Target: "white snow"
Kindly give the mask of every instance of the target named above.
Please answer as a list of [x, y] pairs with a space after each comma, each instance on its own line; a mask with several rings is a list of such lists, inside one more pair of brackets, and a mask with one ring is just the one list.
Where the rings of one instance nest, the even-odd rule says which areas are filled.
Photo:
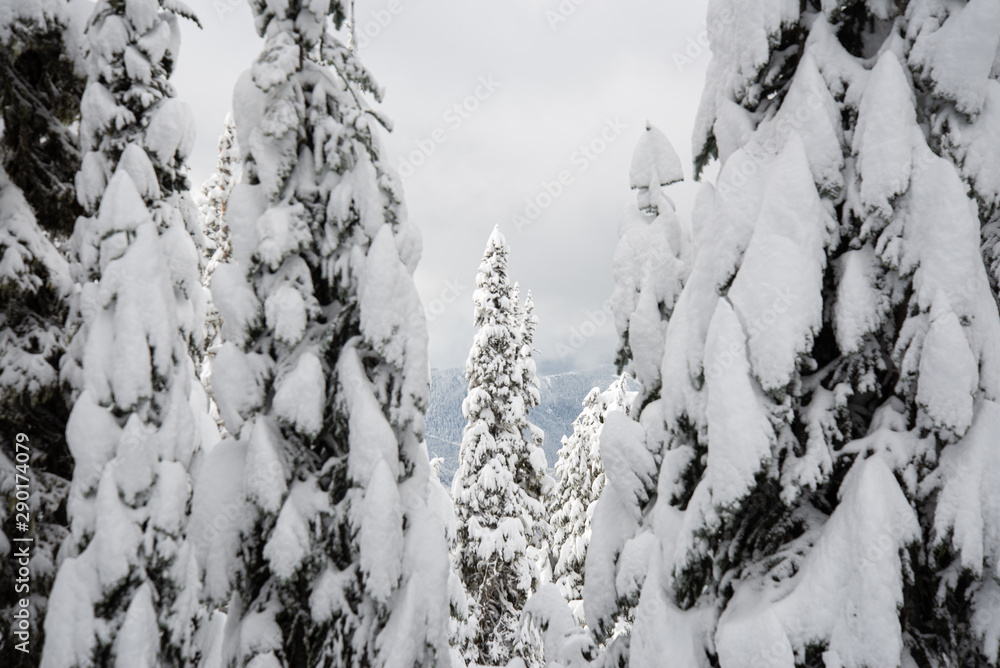
[[74, 486], [83, 494], [95, 489], [106, 465], [114, 456], [118, 442], [122, 434], [122, 429], [109, 410], [96, 402], [90, 390], [84, 390], [78, 397], [67, 423], [67, 442], [74, 459]]
[[1000, 502], [996, 492], [1000, 487], [1000, 453], [995, 445], [996, 434], [1000, 432], [1000, 406], [991, 401], [978, 401], [972, 426], [960, 441], [945, 448], [941, 455], [934, 477], [927, 482], [940, 489], [934, 516], [934, 539], [940, 542], [949, 541], [951, 546], [959, 555], [961, 566], [980, 576], [987, 566], [991, 566], [996, 574], [1000, 574]]
[[[159, 185], [155, 171], [144, 149], [135, 144], [129, 143], [122, 154], [115, 172], [122, 170], [129, 176], [138, 193], [146, 200], [158, 199], [161, 195]], [[92, 153], [95, 157], [101, 155]], [[82, 175], [86, 170], [81, 170]]]
[[241, 344], [245, 342], [249, 329], [259, 323], [262, 307], [238, 262], [220, 264], [213, 273], [211, 286], [213, 301], [222, 316], [222, 335], [227, 341]]
[[230, 229], [232, 249], [232, 263], [243, 268], [254, 266], [253, 257], [258, 243], [256, 222], [264, 211], [267, 204], [267, 195], [261, 185], [250, 185], [246, 180], [242, 180], [233, 187], [225, 214], [225, 219]]
[[163, 21], [157, 23], [152, 29], [147, 31], [136, 41], [136, 45], [146, 56], [152, 62], [157, 62], [161, 61], [170, 45], [171, 35], [171, 28], [168, 21]]
[[301, 203], [281, 204], [267, 208], [256, 221], [256, 237], [257, 241], [256, 252], [262, 261], [272, 270], [277, 270], [283, 260], [288, 256], [297, 252], [312, 241], [312, 236], [307, 223], [305, 210]]
[[879, 287], [881, 280], [881, 268], [871, 244], [866, 244], [862, 248], [845, 252], [837, 261], [837, 291], [834, 322], [838, 345], [843, 354], [859, 351], [864, 336], [876, 332], [888, 315], [890, 306], [888, 297]]
[[[826, 641], [831, 655], [839, 658], [841, 668], [898, 665], [903, 643], [897, 609], [902, 602], [902, 580], [899, 550], [905, 543], [920, 536], [918, 520], [888, 467], [879, 454], [856, 462], [844, 482], [841, 501], [792, 578], [775, 582], [765, 577], [741, 583], [719, 620], [715, 641], [721, 664], [727, 668], [749, 668], [760, 665], [793, 667], [793, 651], [801, 653], [809, 642]], [[797, 559], [790, 551], [784, 559]], [[818, 607], [816, 601], [827, 601]]]
[[157, 643], [150, 642], [150, 638], [157, 638], [159, 634], [156, 612], [153, 605], [149, 582], [143, 582], [136, 591], [126, 612], [125, 617], [114, 643], [115, 668], [155, 668], [159, 665], [158, 648]]
[[81, 167], [75, 178], [75, 185], [77, 192], [77, 199], [84, 208], [89, 211], [96, 207], [107, 186], [106, 160], [103, 153], [99, 151], [88, 151], [83, 155]]
[[641, 506], [648, 498], [647, 490], [651, 488], [656, 472], [654, 459], [651, 453], [646, 449], [644, 431], [638, 423], [621, 413], [612, 413], [608, 417], [601, 434], [601, 460], [605, 470], [607, 485], [615, 488], [618, 502], [622, 503], [636, 521], [640, 519]]
[[143, 53], [131, 45], [126, 47], [124, 54], [124, 61], [127, 76], [131, 79], [148, 85], [151, 81], [152, 67], [150, 62]]
[[62, 562], [51, 591], [48, 610], [45, 620], [46, 642], [41, 658], [41, 668], [70, 668], [88, 663], [97, 642], [93, 602], [100, 590], [89, 554], [67, 558]]
[[760, 212], [766, 187], [771, 155], [754, 147], [735, 151], [721, 168], [716, 185], [716, 197], [709, 225], [703, 233], [707, 237], [709, 227], [717, 238], [708, 241], [707, 246], [715, 248], [711, 256], [706, 252], [704, 261], [714, 263], [714, 281], [718, 287], [730, 284], [753, 234]]
[[1000, 153], [1000, 82], [990, 79], [985, 85], [985, 99], [978, 116], [974, 122], [970, 122], [963, 115], [950, 119], [950, 131], [946, 138], [945, 146], [949, 151], [960, 170], [964, 179], [972, 185], [985, 206], [995, 209], [1000, 206], [1000, 167], [994, 157]]
[[151, 220], [149, 212], [135, 183], [126, 168], [116, 169], [108, 184], [101, 201], [97, 216], [98, 225], [94, 231], [102, 237], [112, 232], [121, 230], [133, 232], [142, 224]]
[[[887, 51], [881, 55], [872, 71], [861, 99], [852, 147], [853, 154], [857, 157], [857, 171], [861, 179], [860, 196], [864, 219], [873, 214], [882, 220], [888, 220], [892, 213], [892, 199], [908, 189], [913, 158], [913, 132], [916, 122], [914, 106], [914, 95], [903, 69], [894, 53]], [[863, 239], [870, 230], [879, 231], [878, 223], [866, 221], [862, 233]]]
[[220, 603], [226, 600], [235, 575], [236, 563], [234, 556], [238, 554], [243, 532], [251, 529], [249, 508], [245, 496], [243, 475], [246, 464], [247, 448], [244, 444], [228, 438], [212, 449], [206, 458], [195, 485], [191, 503], [191, 512], [187, 532], [189, 540], [194, 544], [199, 566], [203, 569], [205, 593], [210, 601]]
[[129, 575], [138, 556], [142, 535], [135, 521], [136, 513], [125, 505], [120, 498], [115, 478], [114, 465], [106, 467], [102, 475], [97, 494], [97, 505], [95, 511], [95, 531], [87, 551], [94, 551], [97, 575], [101, 588], [105, 590], [121, 583], [122, 579]]
[[707, 485], [711, 492], [711, 500], [716, 507], [727, 508], [745, 496], [753, 486], [754, 476], [770, 458], [773, 433], [750, 375], [751, 368], [747, 358], [746, 337], [733, 309], [726, 300], [720, 300], [708, 330], [705, 354], [707, 373], [707, 402], [705, 411], [708, 428], [708, 453], [707, 468], [701, 485]]
[[348, 458], [348, 468], [352, 479], [365, 486], [381, 460], [388, 465], [393, 476], [398, 476], [398, 445], [394, 434], [372, 392], [371, 385], [365, 374], [355, 349], [349, 347], [343, 351], [337, 368], [339, 384], [338, 391], [342, 393], [346, 403], [352, 444]]
[[167, 98], [155, 110], [144, 133], [144, 144], [162, 163], [171, 164], [176, 160], [183, 161], [190, 155], [195, 139], [195, 121], [193, 113], [186, 103], [175, 98]]
[[1000, 44], [1000, 5], [992, 0], [971, 0], [960, 9], [955, 8], [938, 31], [923, 32], [914, 44], [910, 57], [911, 62], [922, 69], [921, 75], [931, 81], [935, 95], [954, 101], [957, 110], [973, 118], [977, 116], [982, 108], [991, 74]]
[[923, 422], [925, 426], [933, 426], [944, 440], [953, 440], [962, 437], [972, 424], [974, 394], [978, 387], [978, 364], [969, 347], [968, 340], [956, 315], [951, 309], [946, 294], [942, 290], [937, 293], [931, 307], [929, 328], [923, 342], [919, 366], [919, 376], [916, 402], [922, 409], [924, 420], [918, 419], [918, 424]]
[[402, 572], [402, 556], [404, 540], [402, 510], [400, 496], [396, 481], [389, 466], [384, 459], [376, 463], [370, 478], [366, 482], [364, 497], [356, 521], [360, 554], [360, 570], [366, 577], [365, 581], [367, 589], [375, 601], [386, 602], [397, 586]]
[[213, 362], [211, 379], [213, 396], [227, 427], [231, 433], [239, 433], [245, 419], [256, 409], [263, 405], [265, 396], [264, 380], [269, 373], [268, 362], [262, 355], [244, 354], [231, 342], [226, 342], [217, 353]]
[[330, 619], [349, 609], [349, 603], [343, 593], [349, 589], [356, 575], [354, 566], [340, 572], [329, 564], [315, 581], [309, 599], [310, 612], [313, 620], [320, 623]]
[[621, 500], [614, 486], [606, 485], [595, 507], [592, 522], [592, 536], [586, 559], [583, 592], [587, 623], [590, 628], [610, 633], [618, 601], [615, 585], [616, 577], [616, 559], [626, 541], [634, 535], [639, 526], [628, 505]]
[[267, 326], [273, 330], [277, 339], [289, 346], [294, 346], [301, 340], [306, 328], [307, 318], [305, 302], [300, 291], [291, 285], [281, 285], [268, 295], [264, 307]]
[[[110, 127], [118, 129], [134, 121], [136, 117], [127, 109], [117, 105], [113, 96], [104, 85], [95, 81], [91, 81], [87, 85], [81, 100], [81, 121], [80, 128], [81, 148], [86, 151], [97, 149], [97, 137]], [[101, 31], [103, 39], [109, 27], [116, 24], [115, 17], [110, 17], [104, 21], [104, 26]], [[103, 43], [110, 44], [110, 40], [101, 39]]]
[[402, 366], [404, 361], [411, 365], [412, 370], [407, 379], [414, 383], [428, 383], [429, 379], [423, 371], [426, 367], [425, 356], [427, 334], [423, 311], [419, 306], [419, 298], [410, 274], [400, 260], [391, 228], [383, 225], [370, 246], [363, 262], [358, 261], [357, 266], [364, 266], [359, 275], [358, 295], [361, 312], [361, 331], [372, 346], [382, 354], [389, 363]]
[[277, 514], [282, 505], [287, 489], [285, 467], [278, 453], [275, 449], [277, 444], [282, 442], [280, 432], [270, 424], [267, 418], [258, 418], [253, 422], [250, 434], [244, 475], [246, 482], [246, 490], [247, 498], [254, 501], [267, 513]]
[[306, 348], [299, 355], [291, 369], [285, 373], [279, 373], [275, 383], [275, 392], [272, 402], [273, 413], [278, 419], [290, 425], [299, 433], [310, 439], [317, 438], [323, 426], [324, 409], [327, 403], [326, 382], [322, 364], [314, 351]]
[[823, 207], [811, 177], [803, 144], [794, 134], [771, 167], [757, 226], [747, 248], [745, 256], [729, 291], [733, 307], [746, 329], [750, 360], [754, 374], [765, 390], [777, 390], [788, 385], [795, 371], [799, 356], [809, 350], [822, 322], [822, 288], [826, 243], [835, 228], [834, 221]]
[[191, 496], [191, 483], [186, 469], [181, 463], [174, 461], [161, 461], [156, 467], [156, 474], [157, 484], [154, 489], [154, 494], [151, 504], [152, 510], [150, 516], [150, 521], [154, 527], [172, 536], [179, 537], [185, 524], [187, 509], [187, 502]]
[[819, 71], [815, 58], [808, 50], [799, 62], [796, 72], [781, 107], [771, 123], [762, 123], [757, 140], [765, 143], [769, 142], [768, 132], [775, 132], [775, 147], [783, 146], [794, 133], [802, 140], [814, 180], [822, 192], [838, 193], [845, 187], [842, 172], [844, 165], [840, 114], [835, 101]]
[[653, 200], [660, 188], [685, 179], [680, 160], [672, 145], [664, 134], [657, 128], [647, 123], [646, 130], [641, 136], [634, 150], [629, 175], [629, 184], [632, 189], [644, 190], [648, 199]]
[[263, 549], [263, 555], [269, 565], [271, 572], [280, 580], [286, 580], [292, 577], [302, 564], [304, 558], [309, 554], [311, 546], [309, 525], [312, 507], [308, 497], [314, 492], [309, 483], [295, 481], [288, 498], [282, 506], [273, 529]]
[[546, 660], [553, 661], [560, 659], [565, 641], [578, 628], [570, 610], [556, 585], [549, 583], [540, 587], [531, 597], [522, 609], [523, 623], [534, 624], [541, 632]]
[[264, 50], [259, 58], [255, 60], [252, 69], [253, 81], [262, 91], [267, 92], [288, 80], [290, 76], [300, 68], [301, 62], [300, 48], [290, 33], [276, 31], [266, 42]]
[[649, 574], [637, 607], [635, 621], [631, 630], [629, 661], [630, 668], [657, 668], [663, 665], [665, 656], [681, 665], [692, 668], [709, 668], [710, 664], [705, 651], [707, 611], [698, 610], [682, 611], [671, 600], [661, 561], [663, 557], [658, 546], [654, 546], [650, 558]]

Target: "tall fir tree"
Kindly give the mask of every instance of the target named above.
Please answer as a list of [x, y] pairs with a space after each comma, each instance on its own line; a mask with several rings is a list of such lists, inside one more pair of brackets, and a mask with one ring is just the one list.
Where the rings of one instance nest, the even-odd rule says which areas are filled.
[[242, 176], [242, 159], [234, 122], [231, 114], [227, 114], [224, 131], [219, 140], [217, 169], [202, 186], [202, 194], [203, 200], [199, 208], [208, 241], [206, 245], [208, 257], [204, 272], [203, 281], [208, 286], [216, 267], [227, 260], [231, 253], [231, 236], [226, 219], [226, 211], [233, 188]]
[[83, 156], [76, 182], [78, 201], [88, 215], [78, 218], [71, 241], [71, 271], [78, 286], [71, 304], [69, 324], [72, 339], [62, 363], [62, 377], [74, 390], [66, 436], [75, 464], [68, 507], [72, 533], [50, 599], [42, 666], [181, 665], [196, 659], [194, 619], [198, 608], [198, 578], [192, 545], [186, 539], [187, 507], [201, 443], [212, 438], [212, 426], [205, 414], [207, 400], [194, 375], [192, 352], [202, 341], [205, 293], [199, 278], [199, 255], [194, 239], [200, 232], [196, 212], [188, 195], [184, 161], [193, 144], [193, 117], [186, 105], [174, 98], [169, 78], [179, 47], [178, 6], [153, 0], [123, 2], [99, 1], [88, 24], [88, 79], [81, 105], [80, 137]]
[[467, 421], [460, 453], [460, 462], [452, 490], [458, 518], [458, 532], [453, 548], [457, 567], [470, 599], [470, 611], [458, 636], [466, 662], [503, 666], [518, 653], [532, 667], [539, 661], [535, 648], [523, 644], [520, 632], [521, 609], [539, 583], [538, 558], [546, 537], [543, 523], [546, 461], [535, 437], [539, 430], [529, 427], [527, 411], [538, 403], [538, 383], [530, 353], [535, 321], [530, 300], [522, 313], [515, 288], [511, 283], [507, 271], [508, 246], [499, 229], [493, 229], [479, 270], [475, 295], [475, 324], [478, 329], [466, 366], [469, 392], [462, 406]]
[[[226, 115], [224, 131], [219, 140], [217, 170], [202, 186], [202, 202], [198, 205], [205, 236], [204, 250], [206, 257], [202, 272], [202, 282], [208, 288], [216, 269], [228, 260], [232, 252], [231, 235], [226, 218], [226, 212], [233, 188], [242, 176], [242, 161], [234, 122], [230, 113]], [[211, 364], [217, 350], [222, 343], [222, 318], [214, 302], [211, 298], [206, 308], [205, 327], [205, 341], [197, 360], [199, 377], [210, 394], [210, 412], [221, 431], [225, 431], [224, 423], [212, 396], [211, 375]]]
[[[223, 343], [213, 363], [212, 386], [228, 431], [238, 438], [219, 445], [206, 465], [220, 474], [205, 481], [206, 499], [227, 485], [234, 490], [234, 525], [239, 530], [201, 545], [208, 598], [222, 604], [232, 591], [225, 641], [227, 664], [296, 667], [448, 666], [448, 559], [443, 527], [429, 504], [431, 473], [422, 440], [429, 381], [426, 325], [412, 275], [419, 257], [419, 232], [406, 221], [399, 181], [386, 164], [377, 132], [387, 121], [367, 105], [366, 94], [380, 101], [381, 91], [357, 57], [339, 38], [348, 3], [250, 2], [265, 47], [234, 92], [234, 118], [245, 162], [242, 180], [234, 187], [225, 215], [232, 234], [232, 258], [215, 270], [211, 289], [222, 318]], [[206, 501], [206, 527], [211, 527], [218, 505]]]
[[[655, 492], [656, 461], [651, 448], [643, 445], [642, 428], [637, 422], [647, 404], [655, 403], [664, 389], [665, 376], [662, 372], [665, 328], [691, 272], [692, 232], [680, 219], [667, 192], [669, 186], [685, 178], [679, 157], [664, 134], [648, 122], [634, 150], [629, 175], [630, 187], [636, 191], [636, 208], [628, 212], [619, 229], [619, 241], [614, 257], [615, 286], [611, 301], [619, 338], [617, 361], [619, 372], [626, 372], [637, 381], [636, 395], [630, 402], [630, 419], [617, 419], [603, 426], [599, 445], [604, 479], [599, 502], [594, 505], [590, 517], [591, 537], [584, 560], [583, 602], [586, 621], [597, 642], [605, 647], [603, 662], [610, 667], [628, 664], [629, 633], [642, 579], [617, 581], [620, 560], [644, 557], [623, 552], [629, 540], [637, 534], [644, 507]], [[696, 202], [696, 212], [704, 210], [704, 195]], [[642, 548], [646, 547], [640, 540], [633, 543]]]
[[530, 444], [528, 457], [515, 475], [516, 483], [526, 490], [531, 498], [542, 500], [541, 504], [529, 506], [534, 513], [533, 530], [529, 538], [530, 556], [537, 561], [544, 561], [551, 537], [551, 527], [545, 512], [544, 500], [550, 495], [555, 482], [548, 473], [548, 466], [544, 452], [544, 431], [530, 420], [531, 412], [540, 405], [540, 383], [534, 358], [534, 335], [539, 321], [534, 312], [534, 302], [529, 289], [522, 307], [517, 303], [517, 354], [519, 374], [515, 376], [515, 384], [523, 405], [519, 429], [525, 441]]
[[514, 380], [524, 408], [522, 422], [522, 433], [538, 447], [541, 448], [544, 440], [544, 432], [529, 420], [530, 412], [539, 406], [540, 400], [540, 385], [537, 373], [537, 367], [533, 357], [534, 334], [538, 324], [538, 319], [534, 312], [534, 303], [530, 290], [526, 296], [523, 307], [519, 304], [518, 297], [515, 297], [518, 348], [517, 352], [519, 376]]
[[555, 469], [557, 481], [547, 501], [547, 512], [552, 528], [549, 559], [552, 567], [552, 580], [559, 586], [560, 592], [573, 608], [577, 621], [582, 623], [585, 619], [581, 608], [586, 556], [592, 531], [591, 523], [594, 507], [604, 487], [605, 477], [600, 457], [600, 435], [605, 422], [614, 411], [629, 416], [635, 393], [627, 390], [628, 377], [624, 373], [604, 391], [597, 387], [593, 388], [583, 401], [583, 410], [574, 421], [572, 434], [563, 438]]
[[[77, 136], [70, 126], [78, 117], [83, 81], [77, 26], [71, 25], [65, 3], [55, 0], [5, 2], [0, 9], [0, 305], [0, 501], [1, 582], [10, 583], [0, 595], [0, 624], [14, 630], [12, 617], [22, 597], [30, 602], [28, 645], [30, 652], [19, 651], [16, 636], [9, 636], [0, 648], [0, 663], [8, 667], [37, 666], [48, 597], [55, 573], [57, 550], [67, 533], [66, 500], [73, 464], [64, 435], [69, 411], [58, 378], [65, 342], [62, 330], [72, 283], [64, 256], [65, 240], [78, 213], [73, 178], [80, 164]], [[18, 561], [10, 557], [11, 550], [26, 544], [10, 542], [11, 537], [31, 537], [30, 586], [20, 573]], [[30, 519], [28, 533], [17, 530], [18, 511], [27, 509]]]
[[663, 359], [642, 382], [645, 398], [636, 421], [606, 426], [600, 443], [608, 480], [596, 510], [584, 595], [588, 621], [602, 631], [624, 614], [635, 614], [630, 639], [608, 652], [611, 663], [658, 667], [668, 653], [679, 666], [995, 666], [1000, 648], [1000, 544], [991, 528], [1000, 518], [1000, 465], [993, 442], [1000, 423], [1000, 319], [997, 312], [996, 237], [1000, 169], [984, 158], [1000, 138], [1000, 4], [990, 2], [772, 1], [712, 3], [709, 13], [713, 56], [695, 134], [697, 170], [717, 158], [721, 164], [714, 187], [705, 185], [695, 208], [690, 272], [672, 309], [662, 311], [663, 335], [639, 343], [628, 330], [632, 359]]
[[629, 174], [630, 187], [637, 192], [637, 208], [629, 212], [620, 229], [622, 240], [617, 247], [614, 259], [615, 290], [611, 302], [619, 337], [617, 360], [619, 373], [628, 368], [639, 381], [643, 401], [657, 393], [661, 382], [658, 367], [661, 362], [663, 329], [689, 270], [689, 233], [676, 213], [674, 204], [666, 194], [667, 187], [684, 179], [680, 160], [666, 136], [657, 128], [648, 123], [634, 151]]

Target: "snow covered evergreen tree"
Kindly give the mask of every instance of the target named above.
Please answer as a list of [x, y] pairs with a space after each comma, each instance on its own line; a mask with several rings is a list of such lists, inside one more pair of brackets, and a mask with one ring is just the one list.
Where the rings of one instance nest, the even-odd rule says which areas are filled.
[[547, 473], [547, 462], [544, 457], [544, 431], [530, 420], [530, 414], [540, 403], [540, 384], [537, 374], [537, 367], [533, 357], [534, 334], [539, 321], [534, 312], [534, 302], [529, 290], [522, 306], [517, 302], [516, 316], [519, 324], [517, 335], [518, 363], [519, 376], [515, 376], [515, 384], [524, 408], [519, 429], [526, 442], [531, 444], [529, 460], [532, 465], [519, 470], [516, 479], [517, 484], [526, 490], [530, 497], [543, 500], [542, 504], [529, 506], [536, 512], [532, 533], [529, 539], [530, 553], [536, 561], [544, 561], [551, 537], [551, 527], [545, 512], [544, 501], [552, 491], [555, 482]]
[[251, 2], [264, 49], [234, 90], [234, 117], [244, 162], [243, 178], [233, 189], [225, 215], [232, 234], [232, 258], [215, 270], [211, 290], [222, 317], [223, 344], [213, 363], [212, 387], [228, 431], [238, 439], [221, 443], [208, 459], [194, 506], [196, 531], [229, 527], [201, 543], [199, 554], [209, 600], [223, 604], [232, 591], [225, 643], [227, 665], [345, 668], [448, 665], [448, 556], [443, 527], [429, 504], [431, 475], [422, 436], [428, 392], [427, 328], [412, 276], [419, 257], [419, 232], [406, 222], [398, 179], [385, 164], [377, 132], [388, 123], [367, 105], [365, 94], [381, 100], [381, 91], [358, 59], [339, 38], [348, 3], [269, 2]]
[[[205, 238], [204, 251], [207, 256], [202, 272], [202, 282], [206, 287], [210, 286], [215, 270], [231, 256], [231, 235], [225, 215], [232, 190], [242, 175], [242, 159], [231, 114], [227, 114], [224, 133], [219, 138], [217, 171], [202, 185], [203, 200], [199, 207]], [[222, 343], [221, 337], [222, 319], [214, 301], [210, 299], [206, 307], [205, 330], [205, 343], [198, 357], [199, 378], [211, 395], [211, 364], [217, 349]], [[215, 400], [210, 398], [210, 414], [224, 432], [224, 425]]]
[[[995, 236], [1000, 169], [985, 157], [1000, 137], [999, 5], [991, 0], [833, 3], [763, 0], [751, 3], [717, 2], [710, 6], [713, 57], [695, 135], [698, 170], [717, 157], [721, 165], [714, 187], [705, 185], [695, 208], [688, 275], [672, 308], [660, 310], [660, 335], [636, 338], [634, 308], [627, 334], [632, 363], [643, 389], [638, 421], [608, 420], [600, 444], [608, 481], [595, 511], [584, 596], [589, 624], [604, 634], [623, 615], [635, 613], [630, 639], [609, 649], [607, 660], [634, 668], [660, 665], [668, 654], [676, 665], [736, 667], [995, 666], [1000, 648], [1000, 543], [996, 538], [1000, 467], [993, 441], [1000, 426], [1000, 328], [996, 299]], [[644, 279], [675, 286], [674, 273], [665, 265]], [[616, 276], [622, 294], [634, 294], [635, 280], [624, 270]], [[619, 253], [633, 252], [626, 227]]]
[[515, 380], [516, 390], [525, 406], [524, 417], [526, 424], [528, 414], [540, 404], [540, 388], [536, 365], [533, 359], [533, 351], [534, 333], [537, 327], [538, 319], [534, 312], [534, 305], [530, 290], [526, 296], [523, 306], [520, 304], [518, 287], [515, 283], [513, 295], [514, 299], [514, 321], [517, 327], [516, 334], [518, 344], [517, 351], [519, 376]]
[[640, 380], [641, 390], [649, 397], [658, 391], [660, 381], [658, 367], [661, 359], [663, 330], [688, 272], [689, 234], [676, 214], [674, 205], [665, 192], [667, 186], [684, 179], [678, 155], [661, 131], [647, 123], [634, 152], [630, 170], [630, 185], [637, 193], [637, 208], [621, 223], [620, 240], [614, 259], [615, 289], [611, 301], [620, 340], [617, 361], [620, 373], [630, 364], [633, 375]]
[[[604, 485], [590, 515], [591, 537], [584, 560], [583, 600], [586, 620], [599, 644], [607, 645], [604, 660], [608, 666], [627, 663], [630, 628], [639, 591], [634, 581], [616, 582], [619, 559], [643, 559], [642, 552], [634, 556], [622, 552], [627, 542], [636, 532], [644, 505], [655, 491], [655, 460], [648, 449], [636, 446], [640, 431], [634, 428], [623, 439], [618, 432], [633, 427], [647, 404], [657, 399], [663, 390], [664, 336], [668, 322], [691, 270], [693, 247], [691, 230], [682, 222], [665, 190], [684, 178], [680, 160], [666, 136], [648, 122], [634, 151], [629, 174], [630, 187], [637, 192], [637, 207], [621, 222], [614, 260], [615, 287], [611, 302], [619, 338], [617, 361], [620, 373], [626, 370], [638, 381], [637, 395], [629, 401], [630, 417], [615, 414], [609, 415], [600, 440], [601, 465], [604, 470]], [[696, 204], [697, 213], [704, 209], [704, 196]]]
[[603, 424], [611, 412], [618, 411], [630, 415], [630, 404], [635, 394], [627, 391], [627, 376], [623, 374], [603, 392], [595, 386], [583, 401], [583, 409], [573, 424], [573, 434], [564, 437], [555, 468], [557, 481], [547, 503], [552, 532], [550, 547], [550, 560], [552, 564], [552, 579], [558, 586], [563, 597], [571, 604], [578, 622], [584, 621], [581, 603], [585, 560], [591, 534], [591, 520], [595, 504], [604, 487], [604, 473], [600, 458], [599, 441]]
[[72, 281], [61, 249], [79, 209], [72, 179], [80, 163], [77, 137], [67, 127], [77, 118], [83, 86], [80, 74], [78, 39], [63, 2], [56, 0], [4, 1], [0, 3], [0, 166], [0, 217], [0, 281], [4, 307], [0, 322], [0, 354], [5, 362], [0, 373], [0, 441], [13, 449], [14, 435], [29, 426], [54, 466], [49, 472], [69, 477], [71, 465], [64, 434], [68, 412], [58, 381], [59, 362], [64, 348], [60, 329], [64, 321]]
[[69, 313], [72, 340], [62, 363], [62, 377], [74, 390], [66, 437], [75, 463], [68, 507], [73, 535], [54, 583], [45, 628], [44, 667], [135, 665], [181, 665], [196, 658], [193, 621], [198, 607], [197, 569], [191, 544], [186, 541], [186, 509], [191, 490], [190, 470], [196, 466], [201, 442], [212, 437], [213, 424], [205, 417], [206, 398], [195, 377], [191, 352], [203, 339], [204, 295], [194, 237], [200, 233], [195, 209], [188, 196], [184, 162], [193, 142], [193, 118], [187, 106], [174, 98], [168, 79], [180, 45], [177, 17], [187, 11], [155, 0], [136, 0], [125, 3], [101, 0], [88, 23], [88, 80], [81, 104], [80, 139], [84, 158], [76, 180], [78, 201], [88, 216], [78, 218], [71, 242], [73, 278], [78, 285]]
[[236, 133], [236, 129], [231, 114], [227, 114], [224, 131], [219, 140], [217, 171], [202, 185], [202, 193], [204, 200], [199, 208], [209, 243], [207, 244], [209, 256], [204, 273], [204, 283], [208, 285], [216, 267], [227, 260], [231, 252], [230, 232], [225, 217], [227, 206], [234, 186], [239, 180], [242, 173], [242, 159]]
[[[11, 668], [38, 665], [47, 601], [55, 574], [57, 550], [68, 533], [65, 506], [73, 464], [64, 438], [68, 409], [59, 382], [59, 364], [64, 351], [63, 325], [72, 284], [67, 263], [60, 248], [79, 210], [72, 181], [80, 161], [76, 135], [68, 128], [77, 116], [83, 89], [76, 27], [71, 25], [65, 3], [54, 0], [0, 2], [0, 260], [0, 502], [0, 582], [6, 583], [0, 596], [0, 626], [14, 630], [13, 616], [27, 590], [11, 551], [26, 544], [10, 542], [12, 538], [32, 537], [28, 644], [19, 646], [22, 638], [8, 634], [0, 647], [0, 663]], [[28, 510], [30, 529], [20, 531], [16, 521]]]
[[[469, 596], [471, 609], [460, 634], [461, 650], [467, 662], [504, 666], [515, 654], [520, 638], [520, 614], [525, 603], [538, 584], [537, 558], [546, 538], [543, 522], [546, 461], [533, 435], [526, 440], [527, 410], [538, 404], [538, 383], [530, 353], [535, 323], [530, 298], [522, 314], [507, 272], [508, 246], [498, 228], [491, 234], [477, 277], [475, 324], [478, 329], [466, 366], [470, 392], [462, 406], [467, 422], [452, 492], [458, 518], [458, 535], [453, 547], [458, 568]], [[522, 648], [528, 666], [538, 665], [533, 647]]]

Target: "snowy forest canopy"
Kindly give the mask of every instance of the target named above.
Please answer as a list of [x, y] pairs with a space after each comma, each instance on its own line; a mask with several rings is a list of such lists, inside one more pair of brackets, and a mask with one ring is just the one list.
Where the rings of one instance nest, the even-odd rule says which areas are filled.
[[[200, 187], [190, 182], [195, 116], [172, 82], [184, 32], [201, 26], [198, 15], [178, 0], [0, 0], [0, 629], [1, 665], [53, 668], [472, 668], [655, 668], [936, 668], [1000, 664], [1000, 4], [995, 0], [710, 0], [703, 36], [712, 52], [693, 129], [694, 205], [682, 209], [685, 164], [667, 137], [690, 130], [648, 124], [638, 132], [626, 177], [633, 200], [617, 221], [610, 301], [598, 315], [615, 324], [617, 379], [580, 397], [581, 411], [551, 462], [537, 420], [542, 394], [536, 342], [547, 325], [514, 268], [525, 219], [482, 210], [484, 250], [474, 278], [461, 443], [450, 490], [439, 481], [443, 461], [428, 457], [429, 317], [413, 278], [426, 246], [405, 205], [406, 166], [388, 158], [382, 88], [364, 63], [365, 31], [343, 0], [249, 0], [261, 50], [235, 81], [213, 175]], [[564, 1], [548, 20], [554, 33], [582, 5]], [[613, 118], [600, 131], [605, 148], [626, 132]], [[573, 179], [561, 174], [543, 186], [551, 199]], [[481, 97], [502, 84], [483, 78]]]

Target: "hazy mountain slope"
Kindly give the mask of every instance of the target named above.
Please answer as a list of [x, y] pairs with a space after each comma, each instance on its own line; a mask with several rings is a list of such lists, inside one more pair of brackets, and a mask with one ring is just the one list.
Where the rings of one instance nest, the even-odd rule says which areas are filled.
[[[572, 433], [572, 423], [581, 411], [583, 400], [592, 387], [606, 388], [616, 377], [613, 364], [596, 368], [541, 377], [541, 404], [531, 415], [530, 420], [545, 431], [544, 449], [550, 467], [554, 467], [562, 436]], [[426, 422], [426, 438], [431, 458], [441, 457], [445, 460], [441, 470], [441, 481], [449, 485], [458, 464], [459, 450], [466, 421], [462, 414], [462, 404], [467, 392], [464, 369], [432, 369], [430, 399]]]

